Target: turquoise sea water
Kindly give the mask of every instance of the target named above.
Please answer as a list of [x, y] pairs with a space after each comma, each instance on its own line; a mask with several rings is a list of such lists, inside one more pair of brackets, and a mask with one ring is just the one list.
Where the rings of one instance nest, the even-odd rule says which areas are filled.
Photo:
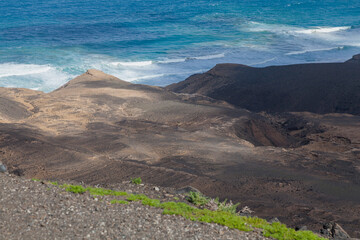
[[360, 0], [236, 0], [180, 0], [176, 1], [164, 0], [149, 0], [145, 1], [131, 0], [124, 1], [86, 0], [21, 0], [0, 0], [0, 86], [13, 87], [22, 87], [50, 91], [90, 68], [96, 68], [128, 81], [162, 86], [182, 80], [194, 73], [204, 72], [218, 63], [229, 62], [258, 66], [313, 62], [343, 61], [360, 52]]

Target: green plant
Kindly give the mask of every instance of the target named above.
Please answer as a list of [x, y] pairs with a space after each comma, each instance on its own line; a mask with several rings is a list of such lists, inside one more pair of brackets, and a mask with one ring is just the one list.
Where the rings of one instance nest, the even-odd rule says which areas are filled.
[[242, 231], [250, 231], [253, 229], [248, 225], [245, 217], [241, 217], [227, 212], [212, 211], [207, 209], [200, 209], [190, 206], [185, 203], [181, 202], [167, 202], [160, 205], [160, 207], [164, 209], [163, 214], [175, 215], [179, 215], [184, 217], [193, 221], [198, 221], [211, 223], [215, 223], [227, 226], [230, 228], [234, 228], [238, 229]]
[[162, 204], [160, 204], [160, 200], [156, 199], [152, 199], [149, 198], [142, 200], [142, 204], [145, 205], [151, 206], [154, 207], [158, 207]]
[[[217, 211], [212, 211], [208, 209], [200, 209], [189, 205], [183, 202], [165, 202], [161, 203], [160, 200], [150, 198], [143, 194], [132, 194], [127, 196], [126, 200], [111, 200], [110, 204], [128, 204], [132, 201], [141, 201], [142, 204], [163, 209], [163, 214], [176, 215], [182, 216], [193, 221], [198, 221], [202, 222], [215, 223], [243, 231], [251, 231], [255, 228], [262, 229], [264, 237], [270, 237], [281, 240], [301, 240], [305, 239], [312, 240], [326, 240], [309, 231], [296, 231], [283, 224], [276, 222], [271, 224], [263, 219], [255, 217], [246, 217], [237, 215], [235, 211], [237, 204], [227, 203], [227, 201], [219, 202], [219, 199], [210, 199], [220, 206]], [[123, 196], [125, 192], [119, 192], [108, 189], [96, 188], [85, 188], [80, 185], [74, 185], [64, 184], [59, 186], [69, 192], [78, 193], [83, 193], [87, 191], [94, 194], [98, 194], [119, 196]], [[199, 193], [190, 192], [187, 199], [196, 205], [204, 205], [211, 200]]]
[[142, 194], [130, 194], [126, 199], [126, 200], [131, 201], [140, 201], [148, 199], [148, 197], [146, 195]]
[[65, 191], [74, 193], [81, 194], [85, 192], [86, 192], [86, 188], [82, 187], [84, 186], [78, 185], [69, 185], [65, 184], [61, 186], [66, 189], [65, 190]]
[[129, 202], [124, 200], [111, 200], [110, 203], [113, 204], [129, 204]]
[[174, 197], [173, 199], [178, 201], [179, 199], [179, 197]]
[[141, 178], [139, 177], [131, 179], [131, 182], [135, 184], [141, 184], [142, 182]]
[[58, 182], [56, 181], [52, 181], [54, 182], [50, 181], [49, 183], [56, 186], [58, 185]]
[[110, 189], [98, 188], [89, 187], [85, 189], [92, 195], [99, 196], [109, 195], [114, 196], [125, 196], [128, 194], [125, 192], [119, 191], [115, 191]]
[[221, 211], [228, 212], [234, 214], [236, 214], [237, 210], [237, 207], [241, 204], [239, 203], [233, 204], [232, 201], [227, 202], [227, 199], [226, 199], [222, 202], [219, 201], [217, 197], [215, 200], [215, 202], [216, 202], [218, 206], [218, 210], [216, 211]]
[[[107, 195], [114, 196], [124, 196], [129, 195], [125, 192], [119, 191], [115, 191], [110, 189], [98, 188], [89, 187], [85, 188], [83, 186], [79, 185], [76, 185], [64, 184], [59, 186], [62, 188], [65, 188], [66, 191], [76, 193], [80, 193], [89, 192], [90, 195], [99, 196], [103, 196]], [[58, 185], [58, 183], [56, 182], [49, 182], [54, 185]]]
[[42, 180], [39, 179], [33, 178], [30, 180], [38, 182]]
[[210, 200], [210, 199], [198, 192], [189, 192], [186, 198], [187, 200], [197, 206], [203, 206], [207, 204]]

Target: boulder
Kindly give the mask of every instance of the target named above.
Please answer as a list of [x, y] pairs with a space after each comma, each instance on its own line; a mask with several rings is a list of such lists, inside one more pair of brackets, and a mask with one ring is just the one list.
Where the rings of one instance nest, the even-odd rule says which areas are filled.
[[323, 229], [319, 232], [329, 238], [336, 240], [340, 240], [351, 239], [351, 238], [345, 230], [338, 224], [334, 222], [330, 223], [327, 223], [323, 225]]

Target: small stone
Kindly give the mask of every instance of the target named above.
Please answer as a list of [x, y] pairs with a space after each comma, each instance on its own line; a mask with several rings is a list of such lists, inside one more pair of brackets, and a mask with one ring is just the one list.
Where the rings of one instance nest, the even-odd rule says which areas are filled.
[[274, 217], [276, 218], [272, 218], [269, 222], [270, 224], [276, 222], [280, 222], [278, 218]]
[[7, 172], [7, 169], [5, 165], [0, 163], [0, 173], [4, 173]]
[[156, 191], [160, 191], [160, 190], [158, 187], [154, 187], [155, 192]]
[[168, 198], [173, 198], [175, 196], [171, 194], [167, 194], [167, 193], [163, 195]]

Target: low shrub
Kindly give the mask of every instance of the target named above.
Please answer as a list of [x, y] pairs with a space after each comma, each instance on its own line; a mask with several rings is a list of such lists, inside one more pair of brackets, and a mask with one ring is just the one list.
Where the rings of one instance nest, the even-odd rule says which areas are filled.
[[190, 203], [192, 203], [197, 206], [203, 206], [207, 204], [210, 200], [209, 198], [205, 196], [198, 192], [189, 192], [186, 198]]
[[141, 184], [142, 182], [141, 178], [139, 177], [131, 179], [131, 182], [135, 184]]

